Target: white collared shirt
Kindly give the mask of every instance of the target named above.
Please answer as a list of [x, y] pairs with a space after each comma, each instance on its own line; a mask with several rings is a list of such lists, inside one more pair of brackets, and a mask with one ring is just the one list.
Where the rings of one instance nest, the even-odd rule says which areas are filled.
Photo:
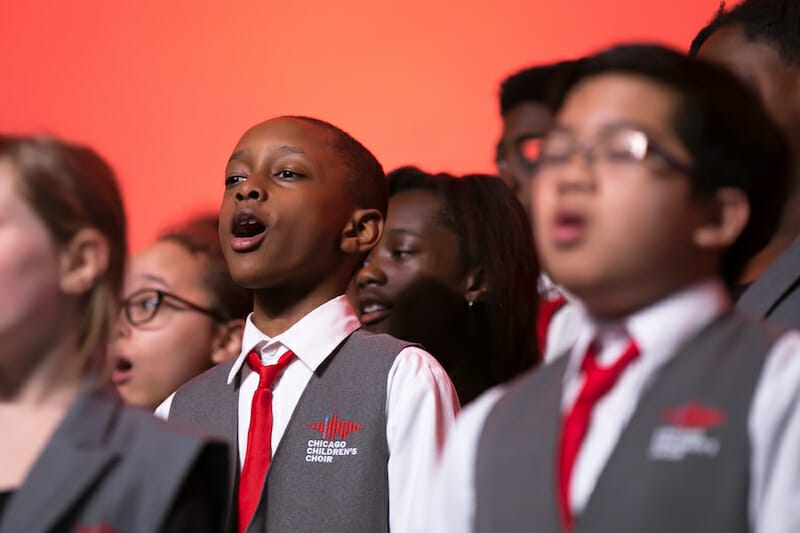
[[[627, 367], [613, 388], [594, 407], [590, 425], [576, 460], [570, 484], [570, 505], [577, 515], [583, 510], [609, 457], [634, 411], [640, 397], [651, 383], [657, 371], [676, 354], [678, 347], [731, 306], [724, 288], [718, 281], [710, 281], [690, 287], [630, 316], [620, 324], [589, 323], [574, 345], [563, 379], [562, 413], [570, 409], [582, 385], [580, 365], [589, 343], [598, 335], [602, 338], [602, 349], [597, 361], [603, 366], [610, 364], [621, 354], [628, 340], [625, 331], [638, 343], [641, 355]], [[780, 337], [769, 353], [756, 388], [748, 417], [748, 431], [752, 445], [749, 505], [752, 532], [761, 533], [786, 533], [800, 531], [800, 418], [800, 332], [789, 332]], [[434, 488], [426, 531], [472, 532], [475, 506], [474, 466], [478, 442], [485, 419], [504, 390], [500, 387], [488, 392], [465, 409], [448, 441]]]
[[[390, 530], [394, 533], [409, 532], [411, 519], [416, 512], [414, 505], [415, 499], [429, 490], [434, 465], [459, 409], [457, 395], [446, 372], [430, 354], [420, 348], [408, 347], [399, 353], [388, 374], [386, 409], [387, 419], [386, 435], [390, 454], [388, 464]], [[250, 370], [246, 363], [247, 354], [254, 349], [260, 352], [263, 365], [274, 365], [286, 350], [291, 350], [296, 356], [273, 387], [273, 415], [272, 448], [274, 453], [286, 429], [292, 414], [313, 373], [338, 345], [361, 325], [346, 297], [340, 296], [315, 309], [278, 336], [271, 338], [262, 333], [248, 316], [243, 336], [242, 351], [234, 363], [228, 377], [228, 384], [232, 386], [238, 373], [243, 373], [239, 393], [238, 444], [241, 466], [246, 452], [252, 399], [258, 384], [258, 374]], [[169, 413], [171, 396], [156, 410], [159, 417]]]

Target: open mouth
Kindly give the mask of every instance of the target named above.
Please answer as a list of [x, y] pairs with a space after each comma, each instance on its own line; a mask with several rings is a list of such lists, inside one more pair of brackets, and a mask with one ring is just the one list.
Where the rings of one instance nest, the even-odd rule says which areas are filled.
[[579, 242], [583, 237], [586, 231], [587, 225], [587, 221], [585, 217], [576, 213], [570, 213], [564, 212], [558, 214], [553, 225], [552, 233], [552, 237], [555, 244], [560, 247], [570, 246]]
[[115, 358], [111, 379], [115, 386], [119, 386], [128, 382], [132, 376], [132, 363], [127, 358], [120, 356]]
[[386, 318], [390, 313], [390, 306], [373, 300], [362, 300], [359, 305], [359, 313], [362, 324], [366, 326], [380, 321]]
[[231, 228], [230, 232], [232, 237], [231, 246], [235, 251], [244, 252], [254, 249], [259, 245], [266, 235], [267, 230], [267, 226], [260, 220], [249, 210], [242, 210], [235, 213], [231, 224]]

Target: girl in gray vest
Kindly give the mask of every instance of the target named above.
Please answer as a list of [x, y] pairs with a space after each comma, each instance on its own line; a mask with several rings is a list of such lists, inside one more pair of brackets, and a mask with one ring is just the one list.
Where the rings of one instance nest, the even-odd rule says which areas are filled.
[[125, 217], [121, 198], [111, 168], [90, 149], [49, 139], [0, 136], [0, 443], [0, 529], [1, 533], [84, 531], [144, 533], [198, 531], [220, 531], [225, 514], [226, 450], [222, 443], [170, 428], [147, 412], [124, 406], [108, 381], [106, 350], [116, 318], [126, 250]]

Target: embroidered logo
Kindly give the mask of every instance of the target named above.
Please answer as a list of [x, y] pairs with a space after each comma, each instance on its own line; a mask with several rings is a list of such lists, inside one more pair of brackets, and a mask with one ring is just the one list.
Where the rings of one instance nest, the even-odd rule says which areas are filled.
[[654, 432], [650, 443], [648, 455], [651, 459], [676, 462], [681, 461], [690, 454], [701, 455], [713, 457], [718, 454], [720, 447], [720, 439], [709, 436], [706, 432], [710, 429], [724, 424], [726, 419], [725, 413], [717, 408], [703, 405], [697, 402], [690, 402], [682, 406], [666, 409], [663, 414], [663, 419], [668, 424], [657, 427]]
[[347, 436], [364, 428], [364, 426], [353, 421], [346, 416], [341, 418], [335, 413], [327, 415], [321, 422], [308, 424], [305, 428], [314, 430], [320, 433], [322, 438], [308, 440], [305, 461], [309, 462], [322, 463], [333, 463], [335, 457], [357, 455], [358, 449], [354, 447], [348, 447]]

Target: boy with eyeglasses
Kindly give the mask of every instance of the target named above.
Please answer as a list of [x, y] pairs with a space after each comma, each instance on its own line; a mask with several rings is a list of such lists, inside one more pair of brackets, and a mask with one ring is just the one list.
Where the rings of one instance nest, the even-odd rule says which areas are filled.
[[239, 354], [245, 319], [252, 308], [252, 292], [235, 284], [228, 271], [219, 240], [216, 215], [201, 215], [169, 229], [154, 242], [134, 255], [129, 264], [123, 291], [124, 297], [112, 354], [112, 380], [125, 402], [153, 410], [181, 385], [213, 366]]
[[590, 320], [570, 354], [501, 390], [489, 393], [464, 412], [448, 444], [432, 502], [428, 531], [487, 531], [740, 532], [780, 533], [800, 530], [800, 471], [797, 451], [800, 447], [800, 334], [776, 332], [733, 311], [725, 285], [736, 279], [748, 257], [766, 243], [777, 222], [786, 181], [787, 157], [784, 140], [753, 94], [725, 70], [656, 46], [623, 46], [592, 56], [566, 84], [553, 129], [544, 140], [532, 189], [532, 214], [539, 252], [547, 270], [580, 300]]

